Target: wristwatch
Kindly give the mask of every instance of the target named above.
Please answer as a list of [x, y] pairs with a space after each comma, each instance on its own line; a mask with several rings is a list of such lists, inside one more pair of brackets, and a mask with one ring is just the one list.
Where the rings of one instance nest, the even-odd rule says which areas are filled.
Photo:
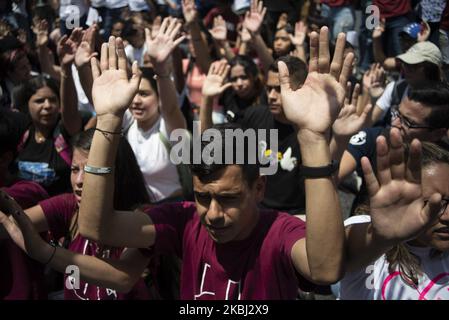
[[332, 176], [337, 170], [338, 172], [339, 165], [339, 161], [332, 160], [330, 164], [326, 166], [318, 167], [312, 167], [302, 166], [302, 165], [299, 167], [300, 171], [300, 175], [305, 177], [306, 178], [322, 178]]

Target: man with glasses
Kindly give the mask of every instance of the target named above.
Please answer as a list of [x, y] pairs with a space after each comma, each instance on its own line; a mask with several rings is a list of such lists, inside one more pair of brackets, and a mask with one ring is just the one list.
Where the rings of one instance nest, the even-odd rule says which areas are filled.
[[[446, 135], [449, 124], [449, 87], [445, 84], [438, 82], [431, 82], [421, 85], [417, 85], [409, 90], [407, 96], [402, 101], [398, 108], [393, 109], [391, 126], [398, 128], [404, 141], [409, 142], [416, 138], [421, 141], [438, 142], [442, 140]], [[348, 146], [341, 159], [338, 180], [341, 181], [356, 169], [359, 176], [363, 176], [361, 168], [361, 161], [362, 157], [366, 157], [376, 166], [376, 140], [380, 135], [388, 136], [389, 128], [377, 127], [373, 127], [361, 131], [351, 138]], [[364, 181], [352, 208], [356, 208], [356, 212], [366, 212], [368, 200]]]

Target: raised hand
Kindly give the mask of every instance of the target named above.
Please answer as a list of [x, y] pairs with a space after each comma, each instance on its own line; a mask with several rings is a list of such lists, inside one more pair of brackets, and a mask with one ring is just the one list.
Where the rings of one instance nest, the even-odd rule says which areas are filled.
[[283, 28], [287, 25], [288, 21], [288, 14], [284, 12], [279, 17], [276, 28], [278, 30]]
[[220, 15], [214, 18], [213, 29], [209, 30], [213, 38], [218, 41], [223, 41], [227, 40], [227, 29], [225, 20]]
[[169, 56], [172, 52], [176, 46], [184, 40], [185, 36], [181, 36], [175, 40], [180, 29], [182, 25], [174, 18], [165, 18], [162, 23], [160, 29], [158, 33], [154, 39], [151, 38], [150, 30], [147, 27], [145, 30], [146, 36], [147, 52], [154, 66], [156, 72], [161, 71], [157, 69], [163, 67]]
[[127, 66], [127, 59], [125, 54], [123, 41], [122, 39], [111, 36], [108, 43], [103, 43], [101, 50], [100, 64], [95, 57], [91, 59], [92, 76], [94, 80], [92, 90], [92, 97], [96, 113], [98, 118], [104, 115], [115, 115], [122, 116], [130, 104], [138, 89], [141, 77], [136, 60], [132, 66], [132, 76], [130, 80], [128, 79]]
[[422, 30], [419, 32], [417, 41], [420, 42], [427, 41], [430, 35], [431, 31], [431, 29], [429, 25], [426, 21], [424, 21], [420, 24], [422, 25]]
[[185, 21], [187, 25], [191, 24], [191, 23], [195, 22], [198, 16], [198, 13], [195, 5], [195, 1], [193, 0], [182, 0], [182, 9]]
[[343, 138], [349, 137], [355, 134], [365, 127], [367, 123], [368, 119], [368, 115], [372, 108], [372, 105], [367, 105], [364, 109], [361, 115], [357, 115], [357, 105], [360, 93], [360, 85], [356, 84], [353, 92], [351, 101], [349, 98], [349, 94], [351, 91], [351, 83], [349, 82], [347, 86], [347, 95], [344, 102], [344, 106], [341, 110], [337, 118], [333, 124], [332, 129], [335, 136]]
[[66, 67], [70, 66], [74, 61], [76, 52], [79, 45], [81, 41], [83, 35], [82, 28], [75, 28], [72, 32], [70, 36], [64, 35], [60, 40], [57, 47], [57, 50], [61, 66]]
[[305, 130], [310, 131], [315, 134], [325, 135], [339, 114], [342, 107], [346, 94], [346, 88], [347, 80], [351, 74], [354, 57], [352, 53], [348, 54], [344, 59], [343, 54], [345, 43], [345, 34], [339, 34], [337, 40], [332, 64], [330, 61], [329, 44], [329, 31], [327, 27], [322, 27], [319, 34], [313, 32], [310, 37], [310, 50], [309, 73], [303, 86], [297, 90], [293, 90], [290, 85], [289, 72], [284, 62], [279, 62], [279, 74], [281, 90], [282, 104], [284, 112], [288, 120], [297, 126], [299, 130]]
[[292, 42], [294, 46], [301, 46], [304, 44], [308, 30], [308, 28], [307, 24], [302, 21], [300, 21], [295, 24], [295, 33], [293, 37], [293, 35], [289, 35]]
[[266, 13], [266, 9], [267, 8], [263, 7], [263, 2], [258, 0], [251, 0], [251, 5], [249, 11], [246, 12], [245, 17], [243, 24], [244, 28], [245, 28], [250, 32], [254, 34], [255, 34], [259, 33], [261, 27]]
[[96, 24], [91, 25], [83, 34], [82, 40], [76, 51], [75, 56], [75, 66], [80, 67], [89, 63], [90, 63], [91, 58], [97, 56], [97, 52], [94, 52], [95, 46], [95, 38], [98, 28]]
[[421, 172], [421, 143], [416, 139], [411, 143], [408, 162], [405, 164], [403, 143], [400, 132], [397, 128], [392, 128], [390, 132], [390, 150], [386, 140], [383, 136], [377, 138], [377, 179], [369, 161], [366, 157], [362, 158], [362, 165], [368, 192], [370, 197], [371, 221], [373, 232], [377, 240], [382, 241], [386, 244], [391, 245], [414, 238], [433, 222], [438, 216], [442, 208], [440, 203], [442, 196], [438, 193], [433, 194], [426, 205], [422, 197]]
[[366, 71], [363, 77], [363, 82], [364, 90], [367, 91], [372, 98], [375, 99], [379, 98], [383, 93], [385, 89], [385, 85], [386, 75], [385, 71], [379, 63], [371, 64], [370, 70]]
[[213, 97], [217, 96], [221, 94], [228, 88], [233, 84], [229, 83], [224, 84], [230, 69], [230, 67], [225, 60], [220, 60], [212, 63], [207, 76], [203, 84], [202, 91], [202, 95], [209, 97]]
[[36, 37], [36, 46], [39, 47], [43, 47], [47, 46], [48, 42], [48, 22], [44, 19], [45, 20], [40, 20], [37, 25], [33, 27], [33, 32], [35, 33]]
[[1, 204], [0, 205], [0, 224], [2, 224], [13, 242], [32, 258], [42, 262], [47, 262], [52, 253], [51, 248], [40, 236], [34, 227], [31, 221], [18, 204], [10, 197], [2, 191], [0, 191]]
[[375, 38], [380, 38], [385, 31], [385, 24], [386, 22], [384, 18], [383, 18], [379, 20], [379, 25], [375, 27], [374, 31], [373, 29], [372, 37]]
[[161, 16], [157, 16], [154, 20], [152, 25], [151, 28], [151, 39], [154, 39], [157, 35], [159, 32], [161, 25], [162, 21], [162, 17]]

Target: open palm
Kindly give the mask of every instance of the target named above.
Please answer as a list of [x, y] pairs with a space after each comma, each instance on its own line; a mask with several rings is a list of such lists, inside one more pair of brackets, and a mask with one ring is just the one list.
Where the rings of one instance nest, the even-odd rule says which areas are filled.
[[176, 37], [182, 25], [176, 20], [178, 19], [165, 18], [162, 23], [158, 33], [153, 39], [149, 29], [145, 29], [146, 35], [147, 53], [154, 64], [162, 64], [166, 62], [169, 56], [178, 44], [184, 40], [184, 36], [181, 37], [175, 40]]
[[217, 61], [212, 64], [210, 68], [207, 76], [203, 84], [202, 92], [203, 96], [214, 97], [219, 95], [233, 84], [230, 83], [223, 85], [226, 79], [229, 72], [230, 68], [226, 61], [220, 60], [222, 61]]
[[136, 93], [140, 82], [140, 72], [135, 61], [132, 66], [132, 78], [128, 80], [126, 56], [124, 50], [123, 41], [119, 38], [110, 37], [109, 43], [103, 43], [101, 51], [101, 61], [99, 65], [96, 58], [92, 58], [91, 63], [93, 79], [92, 96], [97, 116], [108, 114], [120, 115], [125, 112], [127, 108], [130, 104]]
[[372, 226], [377, 237], [393, 244], [414, 238], [420, 233], [437, 217], [440, 210], [441, 195], [434, 193], [426, 206], [422, 198], [421, 173], [421, 146], [419, 140], [414, 140], [410, 147], [410, 155], [407, 165], [404, 160], [404, 149], [399, 129], [393, 128], [390, 133], [390, 142], [391, 146], [389, 150], [385, 137], [380, 137], [377, 141], [377, 179], [367, 158], [362, 159], [362, 164], [369, 194]]
[[279, 74], [281, 86], [281, 93], [283, 110], [288, 120], [296, 125], [300, 129], [306, 129], [321, 134], [325, 134], [337, 117], [343, 104], [346, 93], [346, 83], [352, 67], [353, 55], [349, 54], [343, 61], [343, 53], [345, 42], [345, 37], [342, 33], [338, 37], [333, 61], [330, 65], [328, 31], [327, 27], [323, 27], [320, 32], [320, 36], [316, 33], [312, 33], [311, 38], [311, 50], [309, 68], [309, 73], [303, 86], [299, 89], [293, 90], [290, 85], [289, 72], [285, 63], [279, 62]]
[[[367, 125], [368, 115], [372, 108], [372, 105], [367, 105], [361, 115], [357, 114], [357, 105], [360, 92], [360, 85], [356, 83], [353, 93], [351, 102], [347, 96], [344, 103], [344, 106], [341, 110], [337, 118], [333, 124], [332, 128], [334, 135], [341, 137], [349, 137], [357, 133]], [[351, 92], [351, 84], [349, 83], [347, 88], [347, 92]]]
[[260, 29], [263, 22], [266, 11], [266, 8], [263, 7], [263, 2], [258, 0], [252, 0], [250, 10], [246, 12], [245, 17], [243, 24], [244, 28], [245, 28], [252, 33], [258, 33]]

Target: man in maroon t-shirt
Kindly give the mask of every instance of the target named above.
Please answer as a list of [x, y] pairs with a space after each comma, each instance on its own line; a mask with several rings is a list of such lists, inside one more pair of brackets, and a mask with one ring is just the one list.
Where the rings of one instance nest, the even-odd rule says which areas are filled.
[[[87, 164], [78, 224], [81, 235], [109, 246], [123, 246], [143, 249], [126, 249], [118, 261], [86, 256], [67, 257], [62, 250], [53, 248], [44, 242], [35, 243], [36, 236], [26, 215], [11, 211], [22, 230], [27, 253], [60, 268], [73, 263], [78, 266], [83, 281], [124, 291], [130, 290], [148, 263], [147, 255], [157, 253], [174, 253], [182, 258], [181, 299], [295, 299], [297, 294], [297, 281], [304, 278], [323, 284], [336, 282], [342, 276], [345, 254], [344, 229], [337, 192], [331, 175], [339, 168], [331, 159], [328, 139], [330, 127], [337, 117], [346, 95], [346, 83], [351, 73], [354, 57], [351, 53], [343, 60], [345, 36], [338, 37], [331, 69], [328, 44], [328, 28], [323, 28], [320, 34], [311, 33], [311, 53], [307, 80], [300, 89], [291, 87], [288, 68], [282, 61], [279, 65], [280, 86], [284, 111], [288, 120], [298, 128], [298, 139], [301, 149], [302, 170], [305, 180], [307, 223], [306, 233], [304, 221], [281, 212], [261, 210], [258, 205], [263, 199], [266, 180], [259, 172], [259, 165], [248, 162], [251, 149], [245, 148], [244, 165], [235, 159], [229, 164], [217, 163], [215, 158], [229, 160], [225, 152], [238, 149], [235, 143], [226, 138], [226, 127], [217, 128], [214, 134], [217, 140], [212, 163], [203, 157], [211, 151], [206, 141], [202, 141], [196, 154], [203, 155], [199, 163], [191, 165], [196, 203], [184, 202], [157, 206], [145, 211], [118, 212], [113, 209], [113, 192], [114, 176], [112, 166], [115, 160], [119, 135], [112, 134], [119, 131], [123, 115], [139, 86], [139, 74], [135, 66], [131, 82], [123, 81], [127, 65], [122, 41], [111, 38], [101, 57], [102, 73], [93, 62], [93, 93], [98, 121]], [[157, 82], [160, 87], [171, 85], [170, 78], [159, 77]], [[108, 99], [110, 92], [123, 92], [119, 99]], [[167, 55], [160, 57], [163, 62], [171, 50], [159, 50]], [[19, 232], [16, 227], [9, 224], [9, 228]], [[248, 140], [242, 144], [248, 146]]]

